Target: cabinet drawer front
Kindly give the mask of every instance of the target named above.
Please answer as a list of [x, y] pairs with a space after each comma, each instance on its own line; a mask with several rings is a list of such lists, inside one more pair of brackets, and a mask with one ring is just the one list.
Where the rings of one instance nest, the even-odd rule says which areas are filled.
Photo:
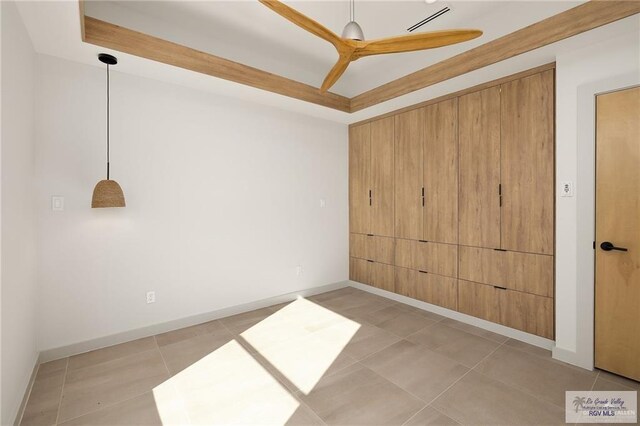
[[457, 277], [457, 263], [458, 247], [454, 245], [398, 239], [396, 243], [395, 265], [403, 267], [451, 277]]
[[549, 297], [553, 297], [553, 286], [554, 260], [552, 256], [506, 251], [460, 246], [459, 275], [461, 279], [504, 287], [510, 289]]
[[367, 261], [367, 260], [356, 258], [351, 257], [349, 265], [349, 280], [355, 281], [366, 284], [370, 284], [370, 264], [372, 263]]
[[353, 257], [361, 259], [367, 259], [367, 234], [362, 234], [350, 233], [350, 242], [349, 249], [350, 257]]
[[377, 263], [370, 263], [371, 279], [371, 285], [378, 288], [388, 291], [393, 292], [395, 289], [395, 267], [391, 265], [375, 262]]
[[416, 285], [419, 273], [415, 270], [398, 267], [395, 267], [395, 292], [402, 295], [413, 298], [416, 298]]
[[457, 279], [438, 275], [419, 272], [416, 285], [415, 298], [432, 304], [455, 310], [457, 309]]
[[463, 313], [497, 323], [500, 322], [500, 293], [505, 290], [496, 289], [492, 286], [474, 283], [462, 280], [458, 280], [458, 310]]
[[393, 238], [376, 236], [367, 236], [367, 250], [370, 260], [390, 265], [393, 265], [395, 252], [395, 239]]
[[543, 337], [553, 339], [554, 335], [554, 330], [553, 299], [546, 297], [538, 296], [510, 290], [504, 290], [500, 292], [500, 307], [501, 317], [500, 321], [503, 325], [517, 329]]
[[418, 242], [414, 240], [398, 239], [396, 240], [395, 255], [395, 265], [400, 267], [412, 269], [417, 269], [415, 257], [416, 251], [415, 244]]
[[363, 234], [350, 233], [350, 245], [349, 249], [350, 253], [350, 257], [374, 261], [391, 265], [394, 263], [395, 241], [394, 238], [375, 236]]
[[449, 277], [457, 277], [457, 268], [458, 246], [454, 245], [428, 242], [416, 242], [416, 269]]

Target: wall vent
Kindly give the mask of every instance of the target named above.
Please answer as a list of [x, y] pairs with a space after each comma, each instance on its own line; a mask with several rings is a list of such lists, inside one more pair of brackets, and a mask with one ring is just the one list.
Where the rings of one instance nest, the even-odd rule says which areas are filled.
[[408, 32], [412, 32], [418, 29], [429, 22], [430, 22], [438, 18], [451, 11], [451, 7], [445, 6], [436, 12], [408, 28], [407, 29]]

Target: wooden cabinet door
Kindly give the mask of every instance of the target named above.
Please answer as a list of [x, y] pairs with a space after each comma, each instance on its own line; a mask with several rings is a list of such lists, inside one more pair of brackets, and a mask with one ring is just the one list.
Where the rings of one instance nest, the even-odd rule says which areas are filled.
[[424, 139], [424, 181], [425, 193], [423, 235], [422, 240], [456, 244], [458, 240], [458, 140], [457, 117], [458, 109], [457, 98], [427, 106], [425, 110]]
[[371, 285], [378, 288], [388, 291], [393, 292], [395, 289], [394, 283], [395, 281], [394, 273], [395, 275], [395, 267], [391, 265], [376, 262], [374, 263], [370, 263], [371, 273]]
[[370, 227], [370, 200], [369, 196], [371, 172], [370, 139], [370, 124], [366, 124], [350, 128], [349, 133], [349, 220], [350, 232], [364, 234], [369, 233]]
[[500, 321], [500, 292], [503, 291], [495, 288], [489, 285], [479, 284], [463, 280], [458, 280], [458, 310], [463, 313], [489, 321], [499, 323]]
[[349, 278], [350, 280], [366, 284], [369, 284], [371, 281], [370, 264], [373, 263], [367, 260], [351, 257], [349, 265]]
[[394, 230], [394, 117], [390, 117], [370, 122], [371, 154], [371, 204], [370, 233], [382, 236], [394, 236]]
[[409, 111], [395, 116], [395, 237], [418, 240], [422, 238], [422, 227], [423, 223], [422, 206], [423, 172], [423, 158], [422, 154], [423, 144], [423, 121], [424, 108]]
[[396, 293], [412, 298], [416, 298], [416, 284], [418, 280], [419, 272], [415, 270], [399, 267], [395, 267], [395, 282], [394, 284]]
[[501, 223], [502, 249], [545, 254], [553, 254], [554, 240], [553, 218], [554, 210], [554, 70], [549, 70], [542, 73], [509, 82], [502, 85], [502, 118], [501, 123], [502, 145], [501, 149], [502, 217]]
[[419, 272], [417, 275], [417, 280], [415, 292], [415, 298], [422, 301], [447, 308], [453, 310], [457, 310], [457, 279], [428, 273]]
[[554, 333], [553, 299], [515, 291], [507, 290], [499, 290], [500, 302], [500, 323], [506, 326], [547, 338], [553, 339]]
[[500, 87], [493, 87], [466, 95], [459, 98], [459, 190], [459, 244], [464, 245], [494, 248], [500, 248], [500, 200], [498, 191], [500, 180]]

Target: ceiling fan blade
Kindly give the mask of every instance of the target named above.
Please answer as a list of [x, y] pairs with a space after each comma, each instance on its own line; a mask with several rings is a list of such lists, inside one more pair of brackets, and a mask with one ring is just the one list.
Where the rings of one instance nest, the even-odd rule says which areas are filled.
[[369, 41], [359, 42], [359, 46], [354, 53], [354, 57], [359, 58], [365, 56], [394, 53], [407, 52], [435, 48], [455, 44], [477, 38], [482, 35], [482, 31], [473, 29], [466, 29], [464, 30], [447, 30], [428, 32], [374, 40]]
[[331, 43], [338, 48], [342, 43], [342, 39], [337, 35], [322, 25], [283, 3], [277, 0], [258, 0], [263, 4], [286, 19], [309, 32]]
[[351, 57], [341, 55], [338, 60], [334, 66], [327, 75], [321, 87], [320, 91], [323, 93], [333, 86], [335, 83], [341, 76], [344, 73], [351, 61]]

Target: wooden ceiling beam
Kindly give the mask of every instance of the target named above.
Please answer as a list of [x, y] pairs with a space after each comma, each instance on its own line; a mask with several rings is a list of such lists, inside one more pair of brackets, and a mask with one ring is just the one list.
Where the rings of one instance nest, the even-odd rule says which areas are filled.
[[351, 112], [355, 112], [412, 92], [507, 59], [630, 16], [640, 12], [640, 0], [622, 1], [593, 0], [573, 8], [460, 54], [375, 88], [351, 98]]
[[83, 1], [80, 5], [83, 41], [95, 45], [216, 77], [334, 109], [346, 112], [350, 112], [350, 98], [329, 92], [321, 93], [318, 88], [258, 69], [165, 40], [119, 26], [84, 15]]
[[84, 12], [84, 0], [79, 0], [82, 40], [92, 44], [231, 81], [349, 113], [355, 112], [493, 64], [636, 14], [640, 12], [640, 0], [593, 0], [440, 62], [350, 98], [329, 92], [322, 94], [318, 88], [223, 58], [87, 16]]

